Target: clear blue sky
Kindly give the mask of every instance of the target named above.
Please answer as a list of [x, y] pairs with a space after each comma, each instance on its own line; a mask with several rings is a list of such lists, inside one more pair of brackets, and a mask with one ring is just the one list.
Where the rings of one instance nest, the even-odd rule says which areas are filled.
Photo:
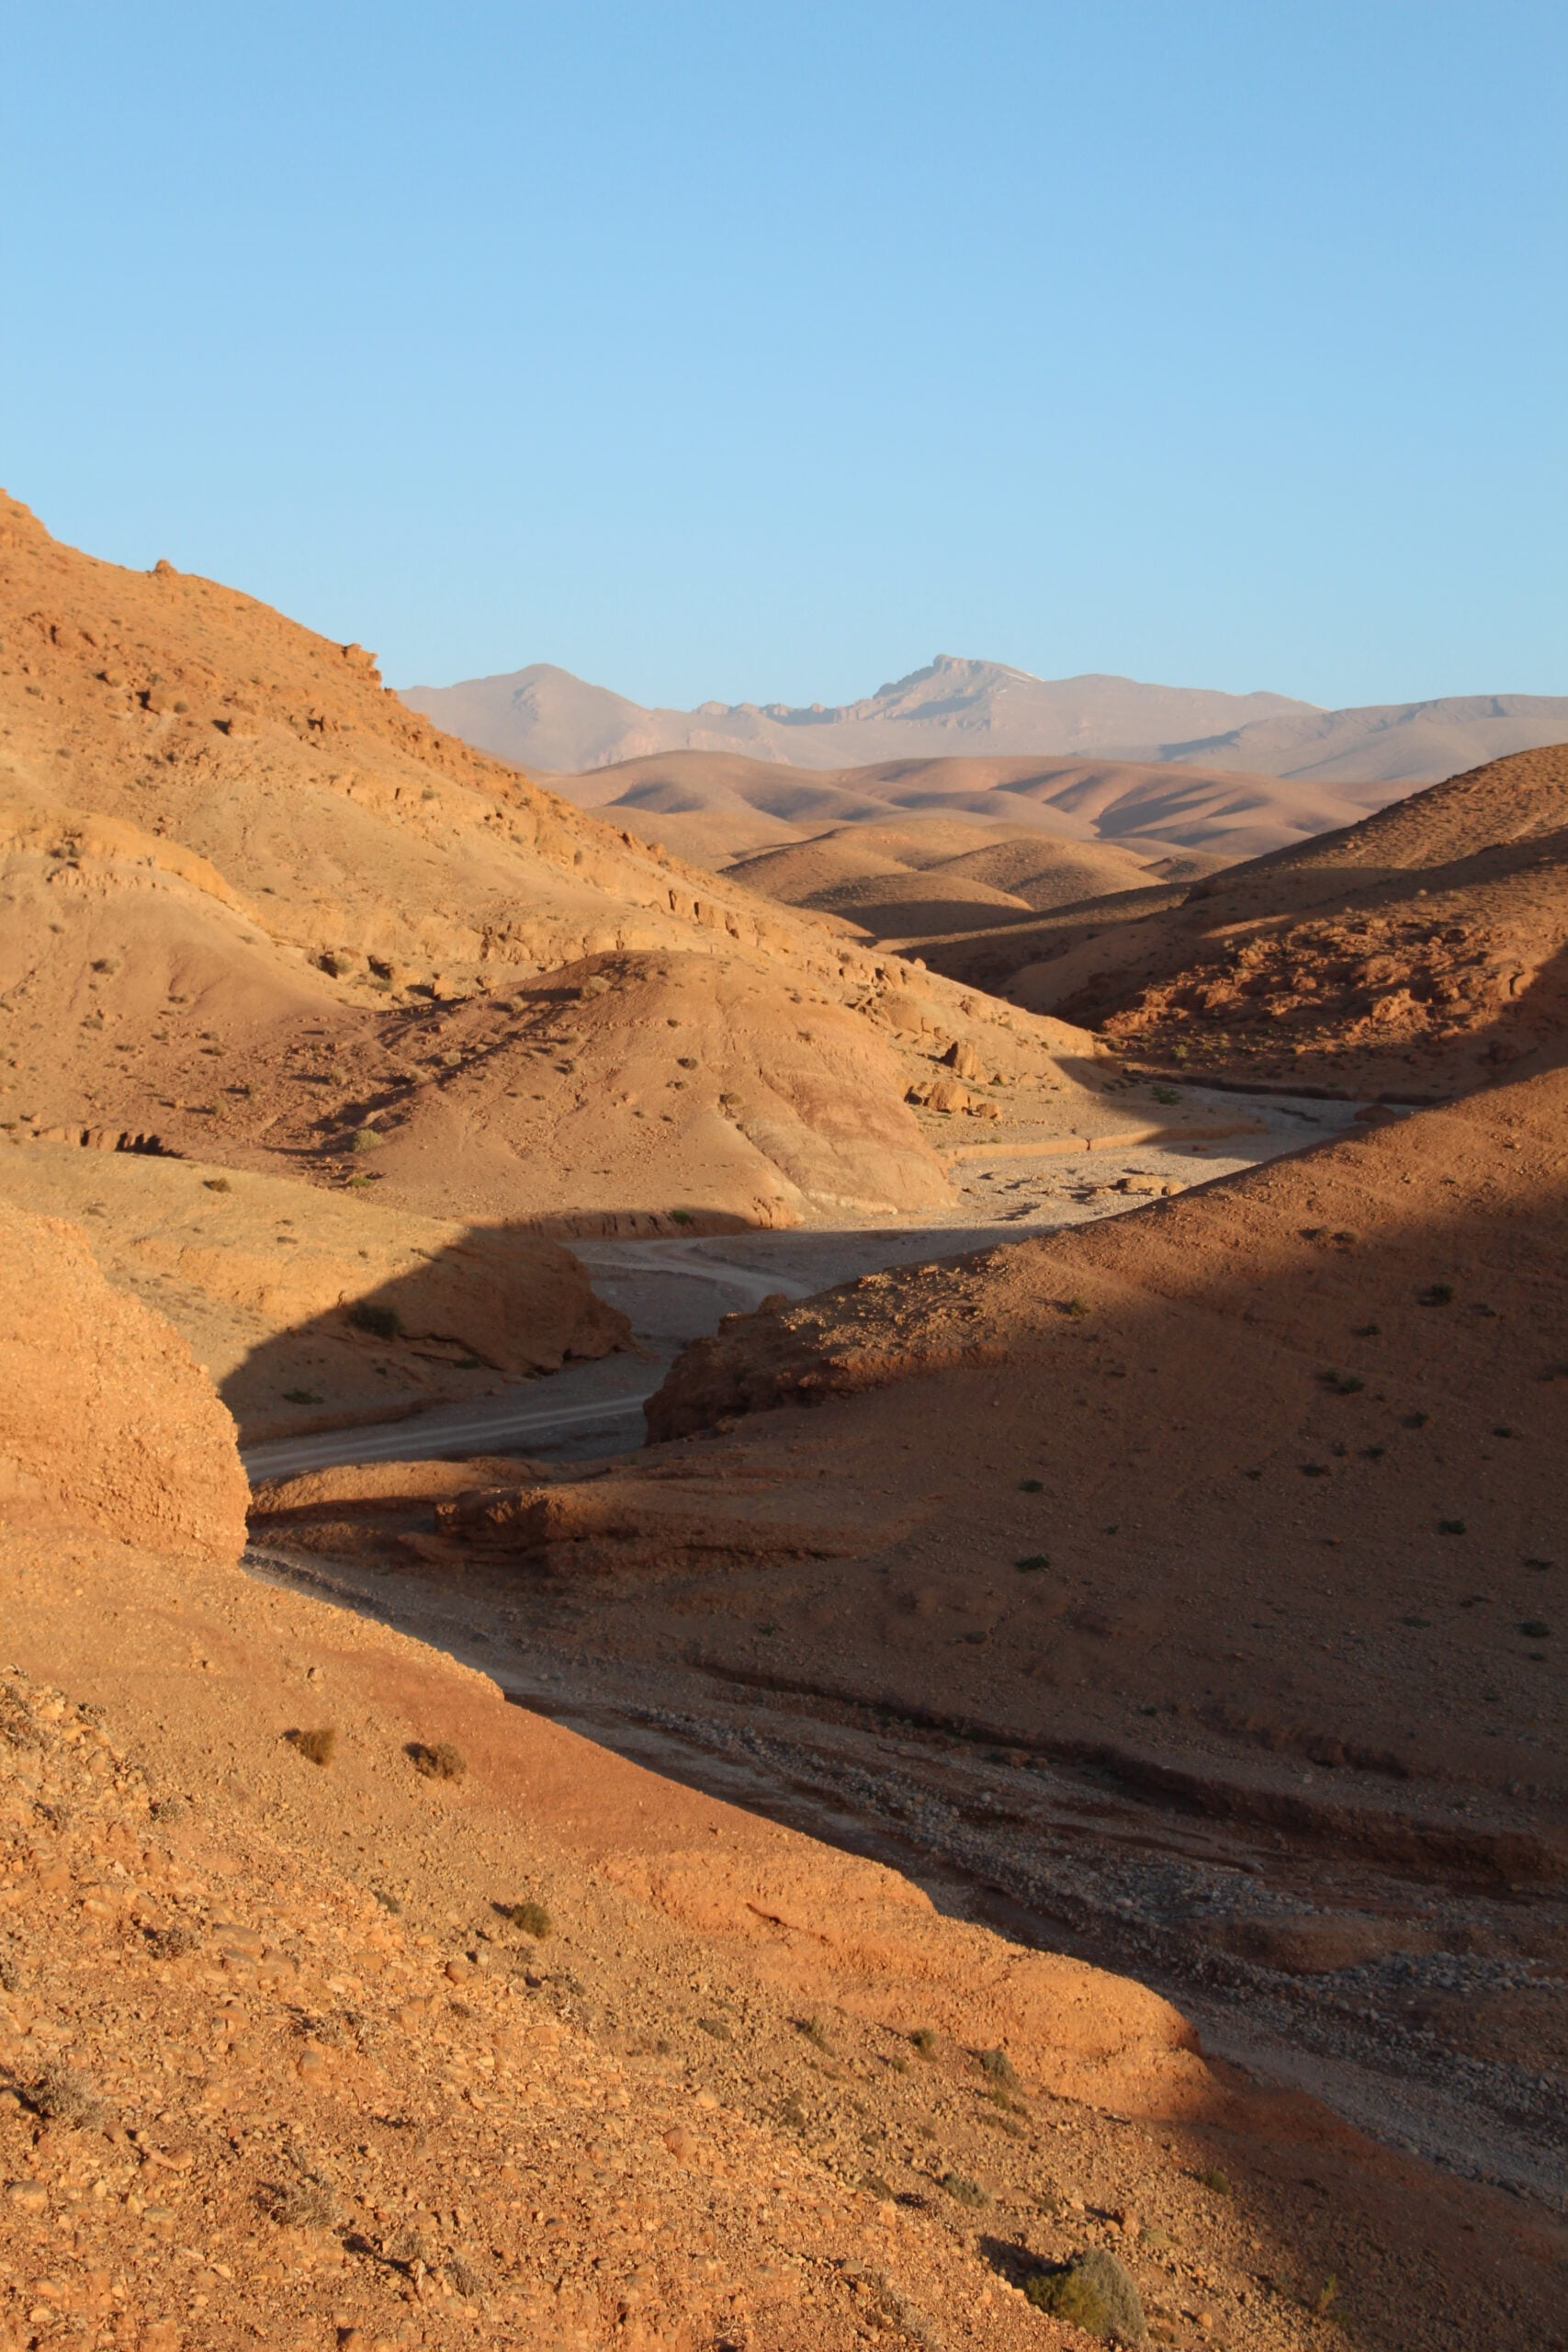
[[1082, 0], [1057, 6], [558, 0], [555, 6], [67, 4], [7, 13], [0, 85], [0, 478], [64, 538], [135, 566], [161, 557], [254, 591], [320, 629], [377, 646], [394, 681], [438, 683], [548, 659], [645, 701], [845, 699], [943, 651], [990, 656], [1052, 676], [1089, 669], [1343, 703], [1487, 690], [1568, 693], [1568, 13], [1560, 1]]

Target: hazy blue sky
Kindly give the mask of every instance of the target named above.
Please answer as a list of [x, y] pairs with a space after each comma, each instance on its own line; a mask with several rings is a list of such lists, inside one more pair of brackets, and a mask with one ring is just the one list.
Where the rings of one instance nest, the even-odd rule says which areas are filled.
[[125, 563], [169, 560], [251, 590], [314, 627], [378, 647], [389, 678], [434, 683], [549, 659], [646, 701], [845, 699], [944, 651], [991, 656], [1053, 676], [1089, 669], [1343, 703], [1491, 689], [1568, 693], [1568, 13], [1562, 2], [1076, 0], [1076, 5], [65, 5], [6, 14], [0, 63], [0, 478], [62, 537]]

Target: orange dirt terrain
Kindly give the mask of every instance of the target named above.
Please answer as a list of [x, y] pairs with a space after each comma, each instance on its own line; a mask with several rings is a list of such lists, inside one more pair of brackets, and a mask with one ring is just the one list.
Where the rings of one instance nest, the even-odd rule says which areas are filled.
[[[374, 662], [210, 582], [96, 563], [0, 501], [0, 2352], [834, 2352], [862, 2344], [1077, 2352], [1114, 2340], [1247, 2352], [1448, 2352], [1565, 2346], [1568, 1869], [1562, 1740], [1565, 1256], [1561, 752], [1497, 763], [1319, 841], [1192, 882], [1180, 859], [1083, 912], [1059, 891], [1147, 875], [1160, 849], [992, 824], [975, 846], [942, 808], [779, 851], [778, 899], [692, 867], [434, 730], [380, 686]], [[935, 1250], [990, 1180], [1123, 1147], [1150, 1153], [1290, 1133], [1169, 1081], [1210, 1047], [1216, 1075], [1451, 1102], [1340, 1111], [1336, 1140], [1186, 1191], [1163, 1167], [1122, 1174], [1132, 1213], [789, 1299], [772, 1268], [859, 1264], [867, 1234]], [[750, 1302], [672, 1362], [635, 1454], [525, 1459], [500, 1434], [524, 1383], [600, 1379], [652, 1331], [594, 1295], [705, 1277]], [[422, 1406], [492, 1400], [471, 1459], [331, 1461]], [[937, 891], [1003, 919], [931, 968], [863, 936]], [[236, 1447], [310, 1433], [303, 1475], [247, 1482]], [[1150, 790], [1147, 777], [1040, 777], [1070, 797]], [[1270, 1006], [1267, 1049], [1205, 988]]]
[[[1260, 2099], [1206, 2064], [1179, 2013], [1143, 1987], [942, 1916], [908, 1881], [645, 1773], [504, 1702], [493, 1682], [370, 1623], [239, 1573], [241, 1478], [222, 1412], [167, 1325], [107, 1289], [68, 1229], [12, 1213], [6, 1238], [21, 1311], [5, 1325], [0, 1451], [27, 1505], [0, 1539], [10, 1656], [0, 1702], [0, 2341], [192, 2352], [207, 2346], [1071, 2346], [1097, 2340], [1038, 2308], [1091, 2250], [1120, 2263], [1129, 2337], [1283, 2347], [1335, 2344], [1352, 2278], [1359, 2341], [1391, 2346], [1552, 2341], [1553, 2236], [1508, 2201], [1380, 2153], [1303, 2101]], [[159, 1499], [163, 1464], [179, 1453], [179, 1513]], [[47, 1479], [37, 1474], [39, 1417], [54, 1412]]]

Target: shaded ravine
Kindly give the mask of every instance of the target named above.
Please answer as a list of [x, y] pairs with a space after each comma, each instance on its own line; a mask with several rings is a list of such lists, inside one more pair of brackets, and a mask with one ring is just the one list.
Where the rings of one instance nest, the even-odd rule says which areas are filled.
[[1467, 2055], [1396, 2012], [1412, 1990], [1487, 1990], [1532, 1980], [1523, 1965], [1464, 1956], [1471, 1930], [1508, 1901], [1470, 1894], [1432, 1898], [1431, 1924], [1451, 1927], [1454, 1950], [1395, 1956], [1327, 1977], [1296, 1978], [1203, 1945], [1204, 1927], [1286, 1915], [1332, 1878], [1338, 1900], [1409, 1903], [1410, 1883], [1281, 1843], [1276, 1836], [1162, 1803], [1087, 1766], [999, 1748], [861, 1704], [738, 1685], [719, 1667], [632, 1671], [625, 1662], [490, 1634], [448, 1587], [310, 1559], [270, 1543], [246, 1553], [250, 1573], [311, 1591], [436, 1646], [493, 1679], [507, 1697], [662, 1775], [901, 1871], [947, 1913], [983, 1921], [1020, 1943], [1069, 1953], [1160, 1991], [1198, 2025], [1208, 2050], [1264, 2086], [1304, 2092], [1380, 2142], [1568, 2212], [1568, 2155], [1562, 2145], [1560, 2092], [1546, 2075]]
[[[1566, 2209], [1568, 2184], [1553, 2084], [1530, 2069], [1467, 2055], [1412, 2014], [1420, 2000], [1542, 1985], [1529, 1963], [1466, 1951], [1518, 1899], [1411, 1882], [1307, 1832], [1286, 1837], [1082, 1756], [1007, 1747], [999, 1736], [931, 1715], [916, 1723], [843, 1692], [740, 1680], [721, 1664], [635, 1666], [580, 1647], [570, 1620], [520, 1640], [480, 1579], [453, 1588], [402, 1561], [391, 1574], [292, 1553], [270, 1540], [246, 1555], [253, 1573], [299, 1584], [434, 1645], [493, 1677], [509, 1697], [662, 1774], [894, 1866], [924, 1886], [942, 1908], [985, 1920], [1019, 1941], [1066, 1951], [1152, 1984], [1197, 2021], [1211, 2050], [1265, 2083], [1308, 2092], [1379, 2140]], [[944, 1256], [1135, 1206], [1108, 1190], [1104, 1159], [1053, 1170], [1054, 1200], [1037, 1171], [1002, 1164], [967, 1169], [962, 1195], [973, 1223], [578, 1243], [597, 1287], [631, 1316], [643, 1355], [584, 1366], [525, 1385], [487, 1414], [455, 1408], [393, 1427], [333, 1431], [252, 1450], [246, 1464], [258, 1477], [337, 1463], [519, 1449], [581, 1457], [625, 1451], [637, 1437], [640, 1403], [683, 1343], [775, 1291], [795, 1297], [871, 1269]], [[1435, 1946], [1304, 1978], [1236, 1956], [1207, 1931], [1307, 1913], [1325, 1906], [1410, 1915], [1413, 1901]], [[1299, 1147], [1325, 1106], [1282, 1103], [1242, 1165]], [[1531, 1895], [1537, 1917], [1568, 1923], [1568, 1902]], [[1200, 1158], [1179, 1170], [1184, 1182], [1230, 1172]], [[1028, 1223], [997, 1199], [1027, 1183]]]

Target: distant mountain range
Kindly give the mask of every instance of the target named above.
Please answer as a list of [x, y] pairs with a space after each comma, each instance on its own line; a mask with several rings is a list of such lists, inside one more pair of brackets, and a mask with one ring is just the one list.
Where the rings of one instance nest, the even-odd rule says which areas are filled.
[[691, 711], [645, 707], [547, 663], [444, 687], [411, 686], [402, 699], [452, 733], [531, 770], [570, 775], [672, 751], [714, 751], [803, 768], [839, 769], [905, 757], [1093, 755], [1325, 782], [1430, 782], [1509, 752], [1568, 739], [1568, 696], [1483, 695], [1334, 711], [1263, 691], [1241, 695], [1092, 674], [1049, 682], [1004, 664], [943, 656], [857, 702], [834, 707], [706, 703]]

